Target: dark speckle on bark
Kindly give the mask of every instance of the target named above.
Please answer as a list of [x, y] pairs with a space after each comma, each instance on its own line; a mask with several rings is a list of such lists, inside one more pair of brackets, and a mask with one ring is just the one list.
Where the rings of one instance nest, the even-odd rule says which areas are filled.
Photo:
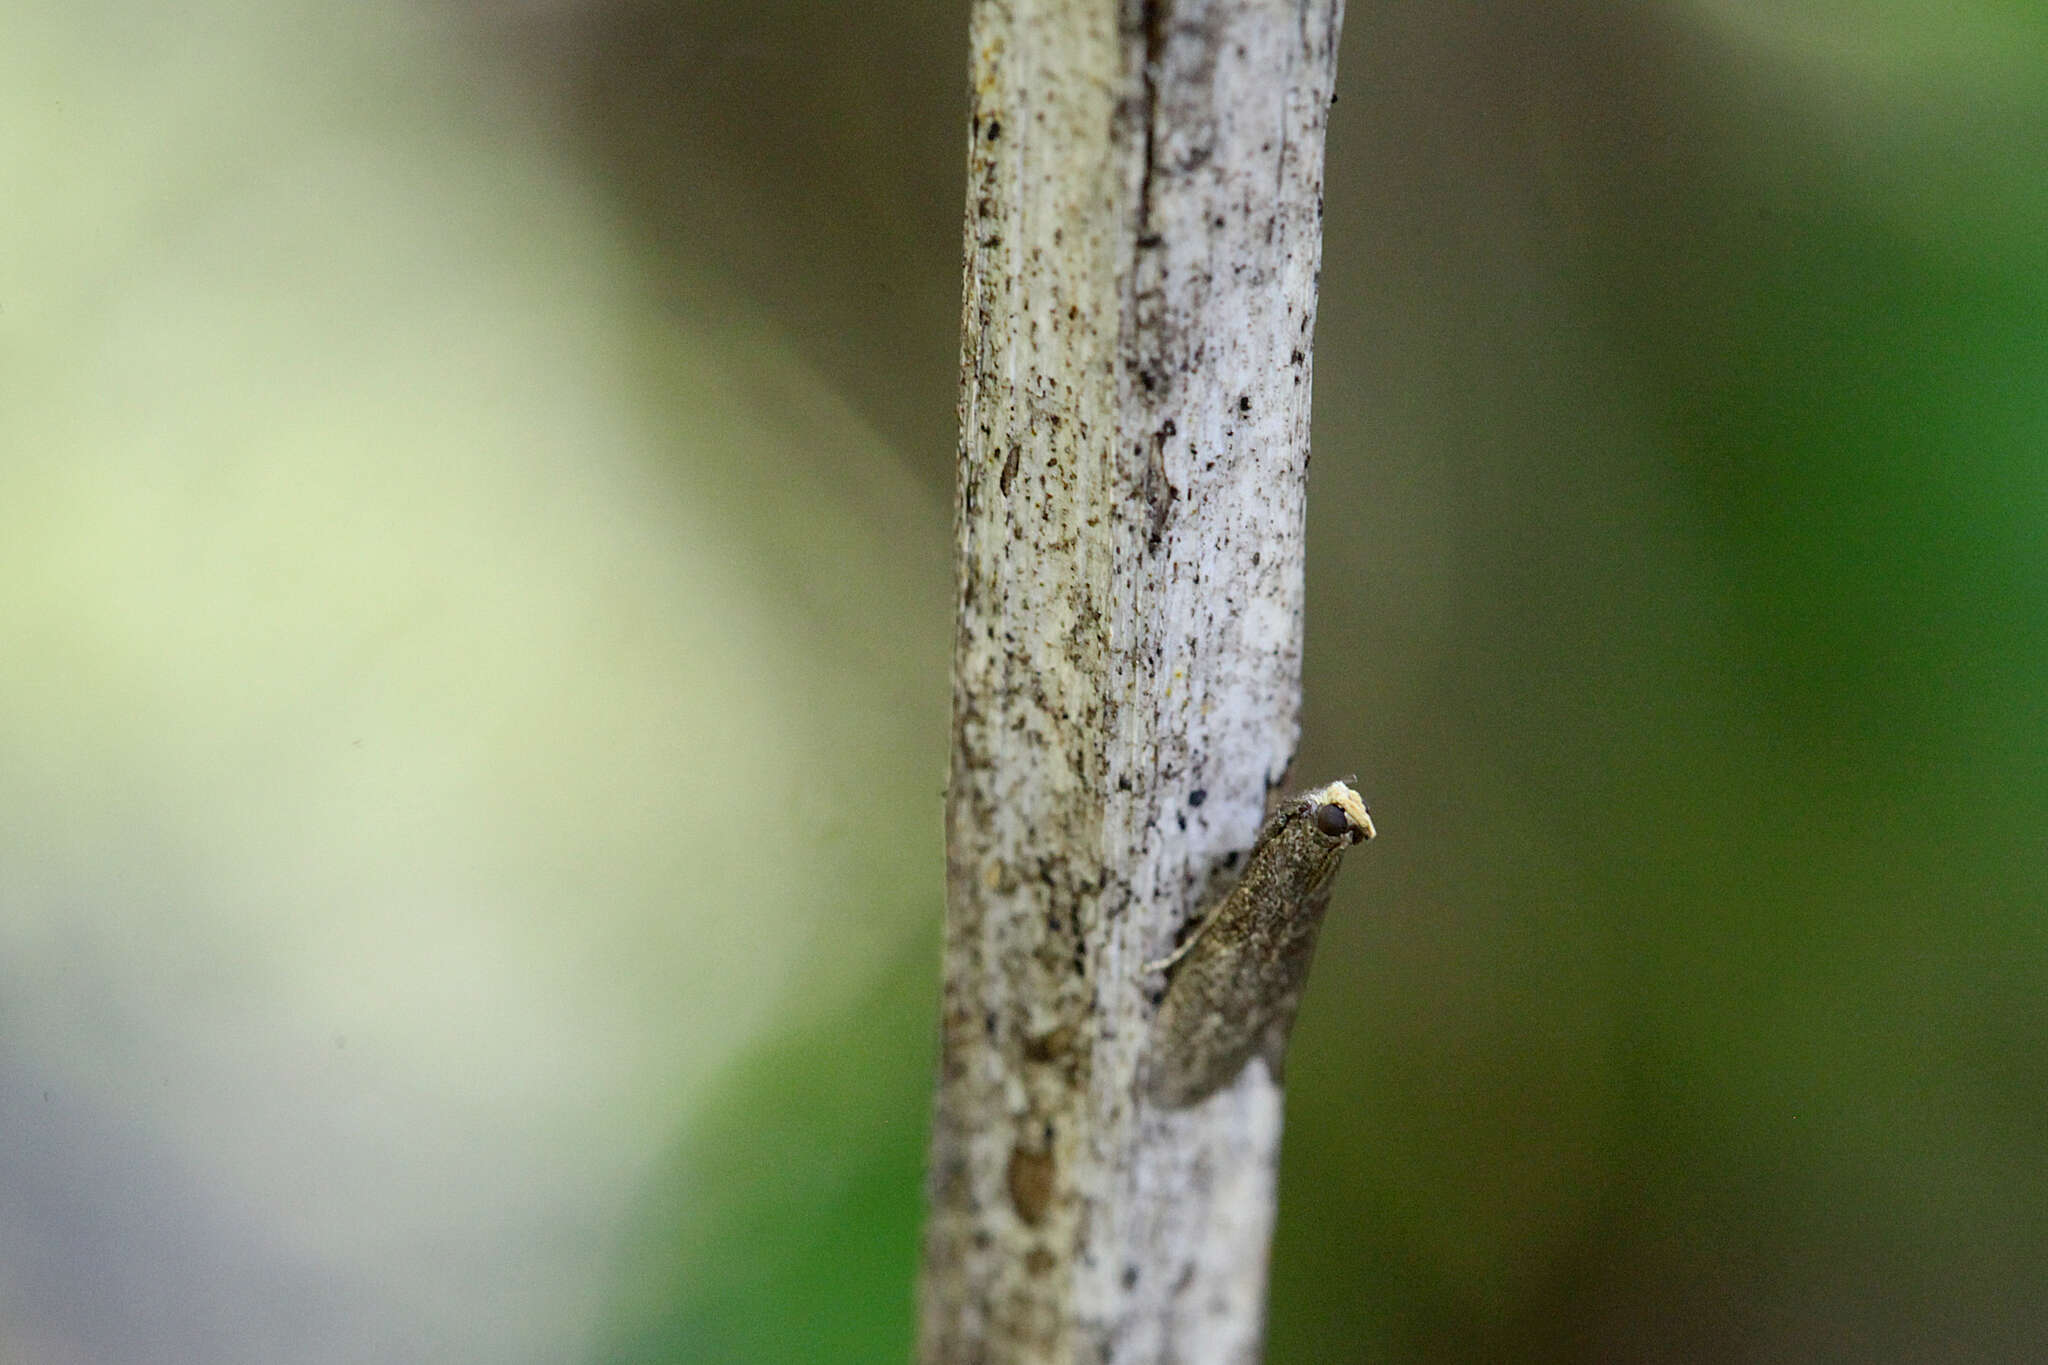
[[1012, 1204], [1018, 1215], [1027, 1225], [1036, 1226], [1042, 1222], [1053, 1195], [1056, 1172], [1054, 1158], [1048, 1153], [1033, 1153], [1018, 1145], [1013, 1149], [1007, 1169], [1007, 1184]]

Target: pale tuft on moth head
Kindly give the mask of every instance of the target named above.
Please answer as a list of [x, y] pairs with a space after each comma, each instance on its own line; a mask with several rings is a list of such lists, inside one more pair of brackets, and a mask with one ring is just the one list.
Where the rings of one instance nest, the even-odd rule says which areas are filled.
[[1351, 844], [1361, 843], [1376, 836], [1376, 831], [1360, 796], [1343, 781], [1303, 794], [1303, 809], [1309, 813], [1318, 832], [1333, 839], [1345, 839]]

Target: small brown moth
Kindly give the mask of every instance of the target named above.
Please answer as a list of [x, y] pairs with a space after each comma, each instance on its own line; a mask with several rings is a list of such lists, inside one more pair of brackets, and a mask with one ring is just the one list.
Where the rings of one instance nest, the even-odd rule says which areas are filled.
[[1168, 1109], [1191, 1106], [1231, 1083], [1254, 1055], [1263, 1057], [1275, 1081], [1281, 1079], [1285, 1048], [1298, 1010], [1316, 939], [1345, 850], [1375, 836], [1375, 828], [1357, 792], [1340, 781], [1287, 800], [1268, 820], [1250, 852], [1241, 878], [1185, 943], [1169, 956], [1146, 967], [1171, 974], [1154, 1025], [1148, 1094]]

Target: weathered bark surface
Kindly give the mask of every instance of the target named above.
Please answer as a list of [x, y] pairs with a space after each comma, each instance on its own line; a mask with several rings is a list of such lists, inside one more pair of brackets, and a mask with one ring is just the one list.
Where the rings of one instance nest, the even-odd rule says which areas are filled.
[[1256, 1059], [1232, 1085], [1189, 1110], [1164, 1111], [1141, 1100], [1141, 1069], [1163, 978], [1143, 965], [1168, 953], [1214, 873], [1248, 848], [1297, 742], [1303, 594], [1303, 517], [1325, 126], [1342, 0], [977, 0], [973, 23], [973, 113], [967, 222], [958, 522], [958, 610], [942, 1064], [931, 1163], [920, 1347], [924, 1362], [1244, 1362], [1258, 1358], [1281, 1113], [1279, 1087]]

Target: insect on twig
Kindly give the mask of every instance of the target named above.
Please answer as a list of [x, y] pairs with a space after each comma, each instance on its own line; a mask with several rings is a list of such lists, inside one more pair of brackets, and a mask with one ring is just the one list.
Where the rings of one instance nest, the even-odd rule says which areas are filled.
[[1180, 948], [1145, 968], [1171, 973], [1153, 1028], [1148, 1095], [1165, 1108], [1189, 1107], [1230, 1084], [1255, 1055], [1263, 1057], [1275, 1082], [1281, 1080], [1286, 1045], [1298, 1010], [1316, 940], [1344, 852], [1377, 832], [1358, 793], [1340, 780], [1286, 801], [1266, 822], [1235, 885]]

